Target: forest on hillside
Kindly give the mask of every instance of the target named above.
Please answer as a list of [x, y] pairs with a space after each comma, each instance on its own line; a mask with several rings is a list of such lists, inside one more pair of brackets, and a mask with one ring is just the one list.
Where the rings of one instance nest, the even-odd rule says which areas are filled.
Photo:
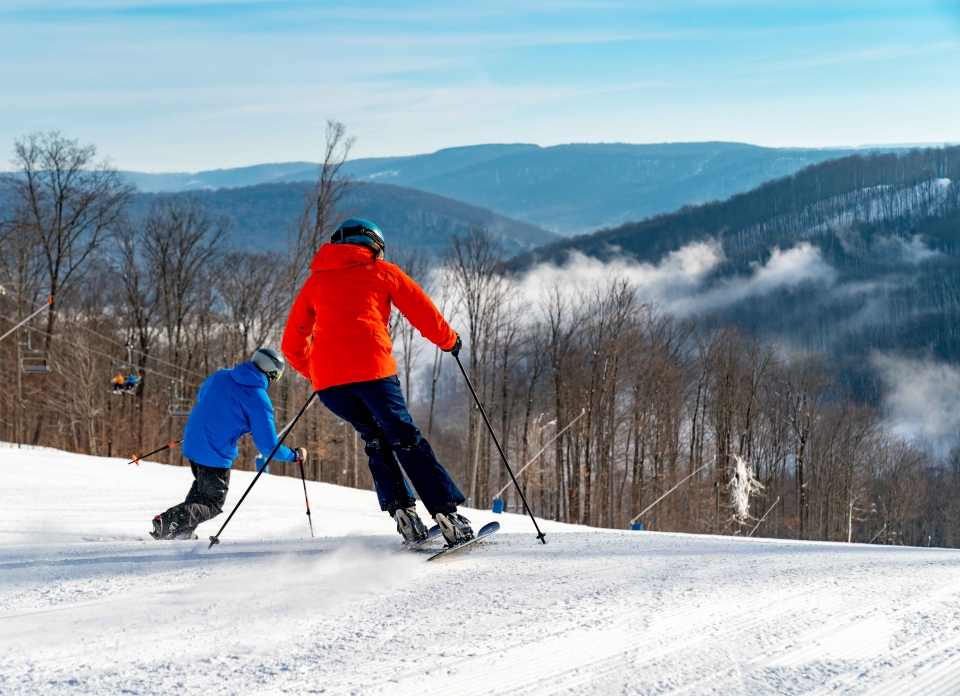
[[[501, 239], [476, 225], [451, 237], [436, 266], [423, 250], [388, 248], [388, 256], [428, 290], [465, 340], [464, 365], [473, 380], [537, 516], [622, 529], [634, 521], [645, 529], [898, 544], [960, 546], [960, 456], [941, 461], [887, 430], [877, 406], [853, 398], [838, 380], [838, 366], [830, 357], [739, 329], [729, 322], [679, 314], [648, 298], [629, 276], [612, 271], [589, 283], [557, 276], [534, 285], [511, 265]], [[134, 189], [91, 148], [56, 134], [26, 136], [15, 145], [19, 174], [5, 176], [0, 245], [4, 293], [0, 298], [0, 331], [37, 314], [0, 345], [7, 388], [0, 399], [0, 438], [100, 455], [141, 453], [177, 438], [198, 386], [211, 371], [245, 360], [259, 345], [276, 345], [292, 299], [307, 275], [311, 257], [339, 220], [349, 180], [341, 175], [343, 132], [331, 124], [327, 161], [307, 206], [292, 222], [287, 254], [229, 250], [225, 242], [229, 223], [198, 196], [158, 197], [143, 217], [127, 216]], [[451, 359], [425, 343], [395, 312], [391, 322], [402, 385], [419, 424], [474, 506], [487, 507], [496, 494], [518, 505], [494, 446]], [[291, 444], [311, 450], [308, 472], [312, 479], [370, 488], [360, 438], [323, 408], [314, 407], [290, 436]], [[954, 187], [923, 188], [923, 181], [953, 177], [953, 159], [922, 181], [912, 168], [897, 191], [916, 191], [912, 205], [948, 211]], [[779, 196], [762, 226], [744, 212], [739, 230], [758, 236], [786, 234], [791, 218], [808, 214], [805, 202], [783, 207]], [[292, 417], [310, 395], [307, 381], [290, 373], [271, 391], [280, 425]], [[850, 224], [876, 225], [891, 219], [850, 200], [810, 219], [832, 221], [836, 211], [858, 210]], [[114, 391], [111, 379], [131, 372], [136, 379], [133, 388]], [[237, 467], [254, 468], [253, 446], [245, 441]], [[843, 186], [813, 182], [832, 199], [843, 195]], [[750, 269], [751, 259], [730, 253], [724, 262]], [[171, 464], [185, 464], [175, 449], [161, 456]], [[274, 463], [271, 474], [293, 474], [292, 466]], [[680, 214], [692, 221], [707, 213], [692, 208]], [[654, 229], [642, 243], [661, 243]], [[887, 185], [864, 178], [867, 189]], [[695, 235], [672, 221], [677, 234]]]
[[[437, 255], [452, 234], [464, 234], [472, 224], [481, 224], [500, 239], [514, 255], [557, 239], [556, 235], [533, 225], [501, 216], [488, 210], [433, 194], [397, 186], [354, 181], [340, 203], [344, 215], [376, 220], [394, 244], [425, 249]], [[288, 234], [311, 197], [314, 182], [281, 183], [170, 194], [136, 193], [131, 200], [127, 215], [132, 219], [145, 218], [158, 199], [182, 198], [200, 202], [215, 216], [224, 218], [229, 224], [229, 238], [232, 246], [242, 250], [288, 252]]]
[[[734, 324], [747, 332], [780, 338], [794, 345], [825, 353], [841, 365], [841, 380], [857, 399], [879, 406], [883, 388], [870, 364], [870, 352], [889, 351], [905, 356], [956, 363], [960, 360], [960, 318], [957, 301], [957, 285], [960, 280], [960, 147], [843, 158], [814, 166], [725, 201], [698, 206], [598, 233], [541, 247], [513, 263], [518, 271], [543, 263], [564, 266], [573, 252], [604, 260], [628, 259], [637, 263], [653, 263], [689, 246], [706, 242], [717, 244], [718, 258], [701, 279], [697, 292], [702, 296], [728, 294], [730, 299], [699, 310], [700, 320]], [[746, 280], [758, 280], [784, 252], [809, 249], [824, 272], [775, 286], [768, 274], [764, 292], [741, 293], [727, 292]]]

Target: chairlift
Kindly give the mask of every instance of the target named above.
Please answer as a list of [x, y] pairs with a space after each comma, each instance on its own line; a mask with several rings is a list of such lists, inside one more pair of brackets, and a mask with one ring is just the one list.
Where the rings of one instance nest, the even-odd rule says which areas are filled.
[[116, 373], [111, 382], [111, 393], [116, 395], [125, 394], [134, 394], [142, 379], [138, 374], [138, 370], [132, 361], [132, 349], [128, 339], [124, 345], [126, 353], [126, 360], [114, 362]]
[[142, 378], [132, 373], [125, 377], [119, 373], [110, 381], [110, 387], [109, 392], [114, 395], [131, 395], [136, 393], [136, 389], [140, 384]]
[[177, 383], [174, 383], [173, 392], [173, 397], [170, 401], [168, 407], [168, 412], [171, 417], [176, 418], [182, 418], [189, 417], [193, 407], [193, 401], [190, 399], [179, 397], [178, 392]]
[[123, 386], [123, 394], [134, 394], [137, 388], [140, 384], [142, 378], [135, 374], [131, 373], [125, 378]]
[[48, 356], [46, 351], [32, 347], [32, 334], [29, 330], [27, 333], [27, 341], [24, 347], [24, 353], [21, 357], [20, 361], [20, 365], [23, 372], [29, 374], [38, 374], [49, 373], [52, 369], [49, 362]]
[[131, 372], [137, 368], [133, 365], [132, 356], [132, 348], [130, 344], [129, 340], [126, 340], [124, 346], [126, 353], [126, 361], [121, 367], [121, 371]]

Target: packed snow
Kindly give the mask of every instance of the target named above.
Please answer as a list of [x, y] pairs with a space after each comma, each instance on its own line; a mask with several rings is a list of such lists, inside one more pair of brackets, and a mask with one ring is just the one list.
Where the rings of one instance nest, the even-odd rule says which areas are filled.
[[[212, 551], [205, 542], [156, 542], [147, 535], [151, 516], [182, 499], [191, 481], [189, 469], [27, 448], [2, 448], [0, 460], [0, 694], [220, 694], [655, 694], [959, 693], [960, 689], [960, 553], [955, 551], [602, 530], [543, 522], [549, 545], [538, 545], [528, 518], [466, 509], [477, 526], [497, 518], [504, 529], [488, 541], [437, 563], [425, 563], [429, 552], [397, 551], [399, 537], [370, 492], [308, 482], [317, 538], [310, 539], [300, 480], [264, 475]], [[234, 471], [227, 510], [236, 503], [253, 474]], [[216, 532], [225, 516], [200, 526], [201, 540]]]

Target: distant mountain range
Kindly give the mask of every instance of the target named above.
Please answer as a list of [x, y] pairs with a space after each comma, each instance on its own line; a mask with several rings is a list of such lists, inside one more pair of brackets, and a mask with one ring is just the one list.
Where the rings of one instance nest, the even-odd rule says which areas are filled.
[[[446, 149], [428, 154], [404, 157], [358, 159], [347, 162], [343, 170], [363, 182], [394, 184], [451, 198], [567, 236], [615, 226], [692, 205], [724, 199], [810, 165], [856, 153], [855, 149], [811, 149], [767, 148], [739, 143], [708, 142], [647, 145], [615, 144], [574, 144], [545, 147], [527, 144], [485, 145]], [[146, 174], [126, 171], [126, 175], [145, 192], [200, 190], [273, 183], [315, 180], [318, 165], [310, 162], [293, 162], [184, 174]]]
[[[557, 235], [532, 225], [495, 214], [490, 211], [434, 194], [398, 186], [368, 183], [356, 187], [344, 199], [343, 210], [345, 214], [374, 220], [384, 231], [389, 245], [399, 243], [437, 253], [442, 250], [452, 235], [465, 233], [472, 225], [481, 225], [498, 237], [512, 254], [516, 254], [559, 239]], [[295, 225], [304, 207], [305, 197], [312, 188], [311, 184], [300, 182], [264, 184], [234, 188], [205, 189], [164, 195], [191, 195], [200, 197], [216, 215], [226, 216], [232, 222], [231, 237], [234, 245], [240, 248], [285, 250], [288, 231]], [[144, 216], [157, 193], [140, 193], [135, 198], [131, 209], [134, 216]]]

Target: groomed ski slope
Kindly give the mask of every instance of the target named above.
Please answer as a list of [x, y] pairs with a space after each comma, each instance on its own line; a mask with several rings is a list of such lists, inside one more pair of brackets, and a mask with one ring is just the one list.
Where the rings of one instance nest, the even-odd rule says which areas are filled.
[[[155, 542], [146, 535], [151, 516], [183, 498], [190, 481], [189, 469], [146, 463], [142, 466], [42, 449], [0, 448], [0, 692], [4, 694], [445, 694], [818, 694], [822, 693], [923, 694], [960, 693], [960, 553], [947, 550], [765, 541], [673, 534], [601, 531], [545, 522], [549, 545], [540, 547], [524, 517], [465, 511], [476, 524], [499, 518], [504, 530], [476, 549], [435, 564], [412, 552], [393, 553], [399, 540], [389, 519], [378, 511], [373, 493], [308, 483], [318, 537], [310, 540], [299, 480], [264, 476], [212, 551], [202, 542]], [[253, 475], [234, 471], [228, 506], [232, 507]], [[217, 531], [221, 518], [199, 528], [203, 538]]]

